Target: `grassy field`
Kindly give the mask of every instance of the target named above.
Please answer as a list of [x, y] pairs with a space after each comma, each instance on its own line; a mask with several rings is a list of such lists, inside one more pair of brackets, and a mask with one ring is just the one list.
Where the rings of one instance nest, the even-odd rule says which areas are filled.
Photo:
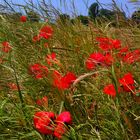
[[51, 140], [55, 139], [74, 140], [135, 140], [140, 139], [140, 53], [140, 31], [139, 27], [124, 22], [122, 26], [115, 27], [111, 26], [108, 22], [100, 24], [92, 22], [91, 21], [87, 27], [78, 21], [73, 24], [68, 21], [64, 23], [58, 21], [54, 24], [49, 24], [49, 22], [39, 23], [33, 23], [28, 21], [24, 22], [10, 22], [5, 19], [0, 21], [0, 140]]

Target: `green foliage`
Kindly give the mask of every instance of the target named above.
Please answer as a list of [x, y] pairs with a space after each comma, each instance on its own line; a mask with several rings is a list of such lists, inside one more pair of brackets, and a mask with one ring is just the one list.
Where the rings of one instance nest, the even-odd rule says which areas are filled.
[[101, 19], [101, 21], [104, 20], [113, 21], [117, 21], [119, 17], [124, 20], [125, 19], [126, 19], [125, 13], [120, 11], [120, 10], [117, 9], [113, 11], [107, 9], [101, 8], [100, 10], [98, 3], [94, 3], [89, 7], [89, 11], [88, 14], [91, 19], [95, 20], [95, 19], [100, 21]]
[[89, 18], [86, 16], [81, 15], [76, 18], [81, 21], [82, 24], [87, 25], [88, 25], [89, 21]]
[[40, 17], [38, 13], [34, 11], [29, 11], [28, 13], [27, 11], [27, 16], [29, 20], [29, 21], [34, 22], [39, 22], [40, 21]]
[[19, 22], [20, 17], [22, 14], [18, 12], [13, 12], [15, 13], [0, 13], [1, 17], [0, 16], [1, 21], [2, 19], [11, 21], [12, 22]]
[[[86, 60], [92, 52], [98, 52], [100, 49], [95, 37], [106, 37], [121, 40], [121, 47], [129, 46], [129, 50], [132, 51], [136, 49], [140, 49], [140, 42], [139, 38], [140, 34], [140, 30], [137, 26], [133, 26], [129, 23], [121, 27], [109, 27], [110, 22], [102, 22], [101, 24], [95, 23], [88, 24], [88, 17], [79, 15], [72, 25], [68, 15], [60, 15], [61, 22], [58, 22], [51, 24], [44, 22], [40, 23], [36, 22], [27, 22], [23, 23], [19, 22], [11, 22], [3, 20], [0, 23], [0, 85], [0, 140], [55, 140], [53, 136], [44, 135], [38, 132], [34, 127], [33, 120], [34, 113], [38, 111], [52, 111], [57, 114], [65, 110], [69, 111], [72, 114], [73, 122], [72, 126], [68, 126], [68, 130], [62, 139], [67, 140], [91, 140], [95, 139], [102, 140], [120, 140], [139, 139], [140, 133], [140, 97], [131, 92], [127, 93], [122, 90], [120, 94], [117, 94], [116, 98], [111, 97], [103, 93], [103, 89], [106, 84], [113, 83], [115, 86], [116, 91], [118, 87], [118, 79], [127, 72], [132, 72], [135, 78], [136, 91], [139, 91], [140, 87], [140, 70], [138, 69], [140, 65], [139, 61], [133, 64], [126, 64], [116, 56], [117, 51], [111, 51], [115, 61], [111, 67], [101, 64], [91, 71], [87, 70], [85, 66], [85, 62]], [[52, 70], [57, 70], [64, 74], [68, 71], [72, 71], [77, 75], [77, 79], [69, 89], [63, 91], [56, 88], [52, 85]], [[35, 79], [29, 72], [29, 66], [35, 63], [40, 63], [48, 67], [49, 72], [48, 76], [41, 79]], [[53, 37], [47, 40], [42, 39], [33, 43], [33, 37], [37, 35], [43, 25], [51, 26], [53, 29]], [[58, 60], [57, 63], [51, 66], [46, 63], [46, 55], [55, 52]], [[8, 53], [2, 52], [2, 41], [8, 41], [12, 47], [12, 51]], [[48, 103], [42, 106], [37, 105], [35, 101], [45, 96], [48, 96]], [[108, 17], [110, 10], [102, 9], [98, 12], [108, 18], [113, 17]], [[14, 83], [19, 86], [18, 90], [11, 89], [8, 85], [10, 83]], [[96, 17], [97, 15], [94, 8], [94, 14], [90, 17]], [[47, 47], [44, 46], [45, 43], [49, 43]], [[83, 26], [87, 24], [89, 26]], [[103, 49], [101, 52], [104, 53]]]
[[132, 20], [138, 23], [140, 23], [140, 10], [135, 11], [132, 15]]
[[70, 21], [70, 16], [67, 14], [60, 14], [58, 18], [58, 20], [59, 20], [63, 23], [65, 24], [66, 22]]
[[102, 18], [105, 18], [110, 19], [110, 20], [115, 18], [115, 12], [111, 11], [107, 9], [100, 9], [99, 14], [98, 16]]
[[98, 15], [99, 10], [99, 6], [98, 3], [95, 3], [91, 4], [91, 5], [88, 10], [88, 14], [91, 19], [95, 19]]

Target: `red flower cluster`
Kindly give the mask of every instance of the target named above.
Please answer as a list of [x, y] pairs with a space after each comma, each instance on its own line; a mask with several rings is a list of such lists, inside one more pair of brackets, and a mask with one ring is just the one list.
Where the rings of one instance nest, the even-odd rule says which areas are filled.
[[48, 39], [52, 37], [53, 31], [52, 27], [48, 26], [43, 26], [40, 30], [38, 35], [34, 36], [33, 38], [33, 42], [41, 41], [40, 40], [41, 38]]
[[[75, 79], [76, 81], [76, 77], [75, 74], [71, 72], [67, 72], [67, 74], [63, 76], [56, 70], [54, 70], [52, 74], [52, 79], [53, 79], [52, 83], [54, 87], [56, 87], [60, 90], [64, 90], [69, 88], [70, 86], [74, 81]], [[32, 65], [30, 65], [29, 69], [29, 73], [35, 77], [36, 79], [40, 79], [47, 76], [48, 74], [48, 68], [45, 66], [38, 63]], [[51, 60], [50, 62], [48, 58], [49, 65], [50, 63], [51, 65]]]
[[29, 67], [29, 73], [33, 75], [36, 79], [40, 79], [44, 77], [45, 76], [47, 76], [48, 72], [48, 68], [45, 66], [37, 63], [32, 65]]
[[118, 57], [123, 58], [129, 50], [128, 46], [121, 48], [118, 53]]
[[44, 134], [53, 134], [53, 122], [55, 119], [55, 114], [52, 112], [46, 112], [43, 111], [35, 113], [34, 118], [33, 119], [35, 128], [41, 133]]
[[139, 50], [135, 50], [130, 52], [127, 52], [126, 55], [125, 54], [122, 58], [123, 62], [125, 62], [129, 64], [133, 64], [135, 62], [140, 60], [140, 48]]
[[5, 41], [3, 42], [2, 43], [2, 47], [3, 45], [2, 51], [6, 53], [10, 52], [12, 47], [10, 46], [9, 42]]
[[48, 105], [48, 98], [49, 97], [45, 96], [42, 98], [37, 100], [36, 103], [37, 105], [41, 106], [45, 104], [46, 102]]
[[33, 42], [35, 42], [40, 41], [41, 37], [38, 35], [33, 37]]
[[119, 52], [118, 53], [118, 57], [124, 62], [128, 64], [132, 64], [138, 61], [140, 61], [140, 49], [132, 50], [134, 51], [129, 50], [128, 46], [121, 48]]
[[96, 41], [99, 42], [99, 46], [102, 50], [107, 51], [114, 49], [117, 49], [121, 47], [121, 43], [120, 40], [108, 38], [98, 37], [97, 36]]
[[101, 54], [103, 53], [98, 52], [96, 53], [92, 53], [86, 61], [85, 64], [86, 62], [86, 68], [90, 70], [94, 69], [97, 65], [105, 65], [109, 66], [112, 65], [112, 64], [114, 60], [111, 54], [109, 53], [105, 53], [105, 55]]
[[14, 83], [8, 83], [9, 90], [10, 88], [13, 92], [14, 91], [18, 90], [18, 88], [16, 84]]
[[35, 113], [33, 120], [34, 120], [34, 125], [37, 130], [41, 133], [47, 135], [52, 135], [58, 138], [59, 139], [61, 139], [63, 135], [67, 132], [66, 125], [71, 125], [72, 123], [72, 118], [70, 112], [67, 111], [63, 112], [55, 119], [55, 114], [52, 112], [46, 112], [43, 111]]
[[49, 63], [47, 64], [51, 66], [53, 63], [57, 63], [58, 61], [56, 58], [56, 53], [52, 53], [46, 56], [46, 62]]
[[104, 62], [107, 66], [111, 66], [113, 64], [114, 60], [113, 56], [109, 53], [106, 53], [104, 56]]
[[91, 70], [94, 69], [97, 64], [103, 64], [104, 62], [104, 58], [103, 54], [99, 53], [92, 53], [89, 57], [86, 62], [86, 65], [87, 69]]
[[57, 124], [54, 131], [54, 136], [60, 139], [61, 139], [62, 135], [65, 134], [66, 130], [67, 132], [65, 125], [71, 125], [72, 124], [72, 120], [71, 115], [68, 111], [64, 111], [66, 112], [63, 112], [58, 116], [56, 120], [56, 124]]
[[[115, 88], [113, 84], [108, 84], [110, 85], [105, 86], [103, 90], [104, 93], [113, 97], [117, 96], [116, 95], [116, 91]], [[118, 88], [118, 92], [120, 92], [120, 88]]]
[[45, 26], [41, 28], [39, 34], [39, 36], [45, 39], [49, 39], [51, 36], [52, 38], [53, 30], [50, 26]]
[[120, 77], [119, 82], [122, 86], [124, 90], [124, 91], [129, 92], [133, 91], [135, 89], [133, 76], [132, 75], [131, 73], [129, 73], [125, 74], [121, 79]]
[[[86, 68], [89, 70], [91, 70], [95, 68], [96, 66], [100, 64], [100, 65], [107, 66], [111, 66], [115, 59], [114, 60], [113, 55], [115, 55], [117, 54], [117, 56], [119, 59], [120, 61], [120, 59], [124, 62], [128, 64], [133, 64], [135, 62], [140, 61], [140, 49], [138, 49], [131, 51], [129, 50], [128, 46], [121, 48], [121, 44], [120, 40], [108, 38], [106, 37], [97, 37], [96, 39], [99, 43], [99, 48], [101, 48], [104, 52], [103, 54], [99, 52], [94, 53], [90, 54], [89, 58], [86, 60], [85, 65], [86, 63]], [[115, 54], [115, 52], [112, 56], [112, 51], [114, 49], [118, 52]]]
[[22, 22], [26, 22], [27, 21], [27, 17], [23, 15], [23, 16], [20, 17], [20, 21]]
[[[120, 87], [121, 85], [123, 89], [125, 92], [133, 92], [131, 91], [135, 90], [134, 81], [133, 77], [131, 73], [128, 73], [126, 74], [121, 78], [119, 80]], [[116, 91], [113, 84], [108, 84], [110, 85], [105, 86], [103, 90], [104, 93], [109, 95], [113, 97], [117, 96], [116, 95]], [[118, 92], [120, 92], [120, 88], [118, 88]]]
[[75, 74], [74, 74], [71, 72], [66, 72], [68, 73], [64, 76], [61, 75], [58, 71], [54, 71], [53, 74], [53, 86], [56, 87], [61, 90], [64, 90], [70, 87], [71, 83], [73, 83], [76, 78]]

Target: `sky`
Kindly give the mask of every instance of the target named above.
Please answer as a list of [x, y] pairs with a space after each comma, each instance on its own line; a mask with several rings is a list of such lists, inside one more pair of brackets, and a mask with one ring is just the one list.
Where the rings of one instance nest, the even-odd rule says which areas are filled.
[[[91, 4], [95, 2], [97, 0], [64, 0], [66, 1], [65, 5], [64, 3], [60, 3], [60, 1], [65, 1], [63, 0], [46, 0], [46, 2], [51, 3], [55, 8], [60, 10], [61, 11], [63, 12], [61, 13], [66, 13], [71, 15], [75, 15], [72, 13], [76, 13], [76, 15], [87, 15], [88, 13], [88, 8]], [[129, 0], [115, 0], [115, 1], [120, 8], [124, 10], [127, 16], [130, 17], [132, 14], [136, 9], [136, 8], [140, 7], [139, 5], [135, 5], [129, 2]], [[112, 2], [112, 0], [98, 0], [99, 2], [103, 4], [103, 8], [107, 8], [107, 9], [111, 8], [109, 6]], [[29, 1], [27, 0], [12, 0], [15, 3], [22, 4], [25, 2], [23, 1]], [[0, 0], [0, 3], [3, 3], [4, 1], [5, 0]], [[32, 0], [35, 2], [38, 1], [36, 0]], [[7, 1], [11, 1], [11, 0], [7, 0]], [[39, 1], [41, 0], [38, 0]]]
[[[51, 0], [53, 5], [58, 8], [62, 7], [60, 8], [64, 11], [63, 12], [67, 13], [71, 13], [73, 11], [74, 7], [72, 5], [72, 1], [74, 1], [74, 4], [76, 8], [75, 8], [78, 15], [80, 14], [85, 15], [89, 14], [88, 13], [88, 8], [86, 7], [88, 7], [93, 3], [97, 1], [95, 0], [66, 0], [66, 4], [67, 6], [62, 5], [61, 7], [59, 0]], [[134, 4], [130, 3], [129, 0], [115, 0], [115, 1], [119, 7], [125, 11], [127, 16], [133, 15], [132, 14], [136, 9], [138, 6], [136, 5], [135, 7]], [[103, 4], [103, 8], [111, 8], [111, 6], [110, 6], [112, 2], [112, 0], [98, 0], [99, 2]], [[64, 8], [65, 7], [67, 8]]]

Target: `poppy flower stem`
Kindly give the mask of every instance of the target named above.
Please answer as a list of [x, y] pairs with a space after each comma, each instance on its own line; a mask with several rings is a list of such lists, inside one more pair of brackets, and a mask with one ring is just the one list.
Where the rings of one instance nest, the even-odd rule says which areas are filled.
[[112, 77], [112, 81], [113, 81], [116, 92], [116, 97], [118, 98], [119, 93], [118, 90], [118, 85], [116, 76], [114, 66], [112, 64], [111, 73]]
[[14, 72], [14, 78], [15, 76], [16, 83], [18, 90], [19, 97], [21, 105], [21, 110], [22, 110], [25, 121], [25, 125], [28, 125], [29, 123], [28, 119], [26, 118], [28, 118], [26, 114], [25, 106], [22, 94], [18, 80], [17, 75], [15, 68], [11, 62], [10, 60], [11, 69], [12, 68]]
[[98, 131], [99, 133], [100, 129], [99, 131], [100, 127], [100, 126], [98, 118], [98, 107], [96, 103], [95, 108], [95, 117], [97, 125], [96, 127], [96, 131]]
[[21, 104], [24, 115], [25, 114], [23, 109], [25, 105], [24, 106], [24, 102], [21, 90], [19, 84], [16, 71], [15, 68], [12, 63], [10, 59], [10, 63], [12, 70], [13, 68], [14, 75], [16, 82], [17, 87], [19, 95], [19, 97]]
[[17, 86], [19, 95], [20, 100], [22, 105], [23, 105], [24, 102], [22, 94], [20, 88], [17, 76], [15, 71], [14, 69], [14, 73]]

